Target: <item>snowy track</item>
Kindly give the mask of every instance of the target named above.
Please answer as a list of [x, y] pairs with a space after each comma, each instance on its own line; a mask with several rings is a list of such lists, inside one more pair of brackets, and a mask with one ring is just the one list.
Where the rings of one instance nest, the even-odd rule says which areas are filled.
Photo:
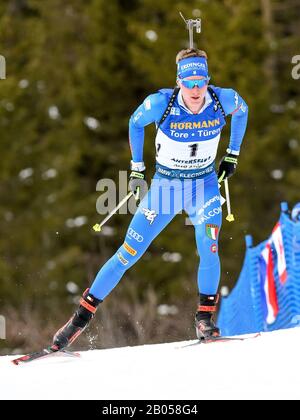
[[0, 400], [11, 399], [90, 399], [101, 400], [118, 399], [122, 400], [157, 399], [191, 399], [197, 400], [210, 399], [300, 399], [300, 328], [264, 334], [256, 339], [239, 342], [216, 343], [205, 345], [185, 346], [193, 342], [184, 342], [81, 352], [81, 359], [57, 358], [40, 360], [27, 365], [15, 366], [9, 362], [17, 356], [0, 356]]

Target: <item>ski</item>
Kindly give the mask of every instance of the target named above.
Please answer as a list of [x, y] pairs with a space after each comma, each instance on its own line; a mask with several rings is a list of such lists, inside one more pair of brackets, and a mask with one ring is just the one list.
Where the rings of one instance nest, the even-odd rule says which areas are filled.
[[262, 335], [258, 332], [257, 334], [246, 337], [235, 337], [219, 336], [207, 338], [204, 338], [194, 343], [189, 344], [182, 347], [180, 348], [183, 348], [197, 345], [202, 344], [207, 344], [225, 342], [237, 341], [241, 342], [257, 338]]
[[11, 362], [16, 365], [27, 363], [44, 358], [45, 358], [53, 356], [61, 356], [72, 357], [76, 358], [81, 357], [79, 353], [72, 352], [65, 350], [58, 350], [53, 346], [46, 348], [38, 352], [33, 352], [13, 360]]
[[215, 342], [219, 342], [238, 341], [245, 341], [250, 339], [254, 339], [260, 336], [261, 334], [259, 333], [254, 335], [246, 337], [233, 337], [219, 336], [208, 338], [201, 340], [200, 339], [198, 344], [209, 344]]

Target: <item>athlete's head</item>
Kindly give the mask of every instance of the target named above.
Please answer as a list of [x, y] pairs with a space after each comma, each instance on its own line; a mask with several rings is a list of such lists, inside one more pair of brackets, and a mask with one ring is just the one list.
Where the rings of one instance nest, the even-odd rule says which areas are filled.
[[184, 49], [179, 52], [176, 57], [177, 71], [177, 83], [181, 90], [183, 98], [186, 104], [192, 111], [196, 111], [203, 103], [204, 98], [206, 94], [209, 81], [207, 59], [207, 55], [204, 51], [196, 49]]

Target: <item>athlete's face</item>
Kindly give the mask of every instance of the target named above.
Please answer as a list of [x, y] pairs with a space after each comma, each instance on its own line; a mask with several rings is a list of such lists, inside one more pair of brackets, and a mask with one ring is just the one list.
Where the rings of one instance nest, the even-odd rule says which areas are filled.
[[[203, 103], [207, 90], [208, 86], [208, 80], [203, 87], [201, 87], [195, 86], [191, 88], [186, 87], [179, 78], [177, 82], [177, 83], [181, 90], [184, 101], [189, 108], [194, 112], [195, 108], [200, 107]], [[189, 81], [198, 80], [205, 80], [205, 78], [200, 76], [191, 76], [185, 79], [186, 80], [191, 80]]]

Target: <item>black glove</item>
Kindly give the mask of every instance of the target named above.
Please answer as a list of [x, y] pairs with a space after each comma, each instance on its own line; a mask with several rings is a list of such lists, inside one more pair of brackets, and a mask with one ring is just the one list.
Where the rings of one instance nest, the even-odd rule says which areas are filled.
[[136, 199], [136, 200], [140, 200], [144, 197], [148, 190], [147, 183], [145, 179], [144, 171], [132, 171], [129, 177], [129, 190], [133, 192]]
[[229, 153], [225, 156], [222, 159], [219, 166], [218, 175], [218, 181], [219, 183], [223, 181], [227, 178], [231, 177], [234, 173], [236, 169], [238, 161], [238, 156]]

